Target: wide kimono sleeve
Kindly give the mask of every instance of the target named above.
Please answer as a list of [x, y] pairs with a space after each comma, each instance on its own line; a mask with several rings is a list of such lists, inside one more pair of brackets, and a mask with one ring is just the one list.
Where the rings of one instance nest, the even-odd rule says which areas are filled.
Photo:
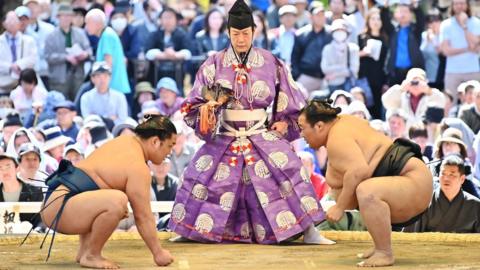
[[300, 130], [297, 122], [301, 110], [306, 104], [306, 100], [302, 92], [293, 79], [289, 69], [279, 59], [277, 62], [277, 81], [279, 85], [279, 89], [277, 101], [276, 112], [272, 115], [276, 118], [270, 123], [274, 123], [280, 121], [284, 121], [288, 123], [288, 131], [284, 138], [290, 141], [298, 139], [300, 135]]
[[[202, 64], [198, 71], [196, 75], [195, 81], [191, 91], [186, 98], [182, 104], [181, 108], [181, 112], [184, 116], [184, 120], [188, 126], [195, 130], [196, 135], [200, 138], [203, 139], [210, 137], [213, 133], [209, 132], [205, 134], [200, 133], [200, 106], [207, 102], [202, 96], [202, 88], [205, 86], [212, 86], [212, 79], [209, 74], [211, 74], [212, 68], [214, 69], [215, 65], [215, 55], [212, 55]], [[218, 121], [220, 109], [218, 107], [215, 112], [216, 118]]]

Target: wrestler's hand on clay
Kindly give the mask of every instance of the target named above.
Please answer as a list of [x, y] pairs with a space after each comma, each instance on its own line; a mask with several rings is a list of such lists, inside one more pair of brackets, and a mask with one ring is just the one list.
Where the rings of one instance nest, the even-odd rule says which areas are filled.
[[327, 214], [327, 220], [330, 222], [335, 223], [339, 221], [343, 217], [344, 213], [344, 209], [339, 208], [338, 205], [334, 205], [328, 209]]
[[288, 123], [284, 121], [279, 121], [277, 122], [276, 122], [272, 125], [271, 130], [273, 130], [277, 132], [282, 136], [285, 136], [288, 131]]
[[154, 255], [154, 259], [155, 263], [159, 266], [166, 266], [170, 264], [174, 261], [174, 257], [171, 255], [169, 251], [165, 249], [161, 249], [158, 253]]

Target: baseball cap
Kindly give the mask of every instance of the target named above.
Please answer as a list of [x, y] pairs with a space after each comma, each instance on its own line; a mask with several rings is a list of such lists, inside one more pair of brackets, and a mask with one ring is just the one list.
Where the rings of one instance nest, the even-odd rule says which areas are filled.
[[74, 11], [71, 5], [69, 5], [65, 3], [60, 3], [58, 7], [57, 15], [74, 15]]
[[14, 11], [18, 18], [25, 17], [31, 18], [31, 12], [27, 7], [23, 6], [18, 6]]
[[318, 1], [314, 1], [310, 3], [309, 11], [310, 11], [312, 15], [314, 15], [320, 12], [324, 12], [325, 11], [325, 7], [323, 3]]
[[291, 5], [285, 5], [281, 7], [278, 12], [279, 16], [282, 16], [286, 14], [292, 14], [296, 15], [297, 13], [297, 8], [295, 6]]
[[415, 79], [416, 78], [420, 78], [423, 80], [427, 80], [425, 71], [423, 69], [417, 68], [413, 68], [409, 70], [406, 76], [406, 80], [409, 81], [411, 81]]
[[92, 66], [92, 70], [91, 75], [93, 75], [99, 73], [111, 73], [111, 70], [107, 63], [103, 61], [99, 62], [95, 62]]
[[65, 108], [70, 110], [71, 111], [76, 111], [76, 107], [74, 103], [73, 102], [69, 100], [64, 100], [66, 101], [63, 101], [54, 106], [54, 111], [56, 111], [61, 108]]
[[74, 151], [82, 155], [84, 154], [79, 145], [77, 144], [73, 144], [66, 146], [63, 153], [63, 157], [65, 157], [68, 152], [73, 150]]
[[18, 154], [18, 161], [20, 162], [21, 157], [28, 153], [32, 152], [38, 155], [39, 159], [41, 159], [41, 153], [39, 147], [38, 147], [32, 143], [24, 143], [19, 147]]

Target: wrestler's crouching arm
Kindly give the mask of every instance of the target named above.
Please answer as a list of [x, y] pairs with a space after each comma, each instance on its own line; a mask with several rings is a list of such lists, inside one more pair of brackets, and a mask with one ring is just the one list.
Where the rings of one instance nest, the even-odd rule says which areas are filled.
[[346, 171], [343, 177], [343, 184], [342, 188], [334, 189], [332, 190], [332, 194], [335, 199], [336, 204], [331, 207], [327, 210], [327, 219], [331, 222], [337, 222], [343, 217], [345, 210], [357, 209], [358, 203], [356, 196], [356, 190], [359, 184], [364, 180], [368, 178], [369, 174], [369, 170], [368, 166], [363, 166], [353, 166]]
[[150, 203], [150, 185], [151, 177], [148, 168], [144, 170], [144, 168], [139, 168], [136, 170], [132, 170], [137, 173], [133, 173], [128, 179], [137, 179], [132, 181], [127, 181], [126, 193], [132, 208], [137, 228], [144, 241], [152, 253], [155, 263], [159, 266], [165, 266], [171, 264], [174, 260], [174, 258], [169, 251], [161, 247], [159, 240], [157, 238], [157, 233], [155, 221], [152, 214]]

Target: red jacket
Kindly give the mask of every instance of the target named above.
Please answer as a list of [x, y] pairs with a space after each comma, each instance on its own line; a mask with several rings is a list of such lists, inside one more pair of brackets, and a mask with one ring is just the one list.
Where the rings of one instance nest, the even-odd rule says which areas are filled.
[[329, 187], [326, 182], [325, 178], [321, 175], [316, 173], [312, 173], [310, 177], [311, 181], [315, 191], [318, 200], [321, 200], [325, 194], [327, 194]]

